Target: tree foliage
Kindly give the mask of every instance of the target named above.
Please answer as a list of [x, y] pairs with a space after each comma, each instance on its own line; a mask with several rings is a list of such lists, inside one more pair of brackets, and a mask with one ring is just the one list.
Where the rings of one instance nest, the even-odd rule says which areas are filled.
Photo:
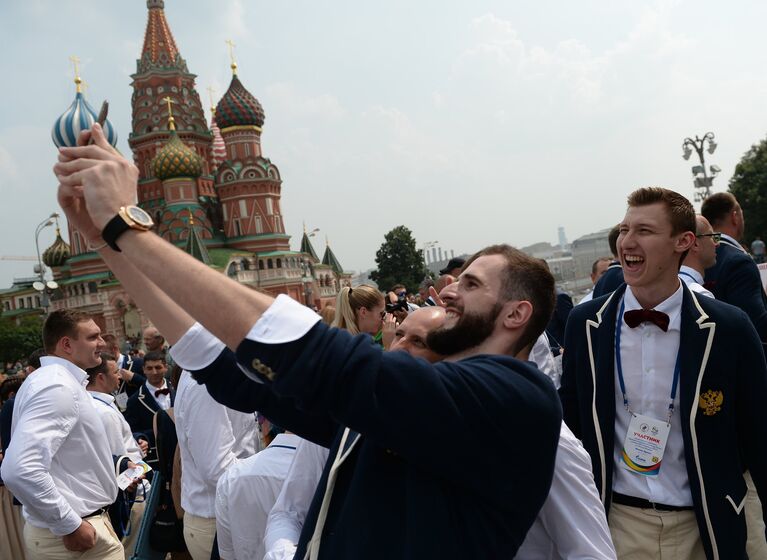
[[42, 346], [42, 322], [41, 318], [36, 316], [24, 318], [18, 326], [12, 321], [0, 320], [0, 366], [4, 366], [6, 362], [14, 362], [17, 360], [24, 360], [35, 350]]
[[397, 283], [404, 284], [411, 293], [416, 292], [420, 284], [429, 273], [426, 267], [422, 250], [416, 248], [416, 243], [411, 231], [406, 226], [397, 226], [385, 235], [385, 241], [376, 253], [376, 261], [378, 268], [370, 273], [370, 277], [377, 283], [380, 289], [388, 290]]
[[745, 218], [745, 229], [743, 242], [749, 244], [757, 235], [764, 239], [767, 234], [767, 138], [751, 147], [736, 166], [734, 174], [729, 183], [729, 190], [738, 200], [743, 210]]

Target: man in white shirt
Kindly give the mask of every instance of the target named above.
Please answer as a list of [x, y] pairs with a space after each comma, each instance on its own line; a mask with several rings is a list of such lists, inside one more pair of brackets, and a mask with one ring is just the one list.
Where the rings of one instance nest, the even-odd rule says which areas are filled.
[[716, 249], [721, 237], [720, 233], [714, 231], [707, 219], [701, 215], [696, 215], [696, 240], [685, 257], [679, 271], [679, 278], [694, 292], [713, 298], [713, 294], [703, 286], [705, 270], [716, 265]]
[[216, 491], [216, 517], [217, 539], [220, 557], [224, 560], [237, 560], [262, 559], [264, 555], [264, 536], [270, 511], [275, 502], [291, 466], [299, 439], [296, 435], [282, 432], [279, 428], [275, 437], [264, 450], [253, 456], [232, 465], [219, 479]]
[[217, 403], [201, 385], [197, 384], [188, 372], [184, 371], [181, 376], [176, 397], [175, 411], [176, 429], [183, 468], [181, 483], [181, 504], [184, 510], [184, 536], [188, 549], [194, 560], [209, 560], [216, 531], [215, 507], [217, 482], [224, 472], [238, 460], [235, 449], [239, 435], [235, 430], [230, 419], [231, 414], [243, 414], [232, 411]]
[[69, 310], [57, 310], [49, 315], [43, 327], [43, 341], [48, 356], [41, 358], [42, 367], [29, 376], [16, 395], [11, 442], [2, 465], [2, 474], [5, 484], [22, 503], [25, 520], [24, 537], [28, 556], [37, 559], [53, 559], [74, 557], [76, 552], [83, 553], [77, 558], [123, 560], [123, 547], [112, 528], [105, 509], [116, 500], [117, 488], [115, 465], [107, 437], [92, 398], [85, 390], [86, 373], [82, 369], [100, 364], [100, 353], [104, 346], [99, 327], [86, 313]]
[[[112, 455], [122, 458], [126, 457], [135, 462], [141, 461], [148, 451], [148, 442], [144, 439], [137, 441], [134, 437], [128, 424], [117, 406], [113, 394], [121, 382], [116, 359], [112, 354], [102, 353], [102, 364], [86, 370], [88, 381], [86, 388], [96, 403], [96, 408], [105, 428]], [[123, 543], [126, 558], [130, 558], [133, 553], [142, 517], [144, 512], [145, 498], [150, 488], [149, 483], [145, 481], [136, 491], [121, 491], [109, 512], [113, 527]]]

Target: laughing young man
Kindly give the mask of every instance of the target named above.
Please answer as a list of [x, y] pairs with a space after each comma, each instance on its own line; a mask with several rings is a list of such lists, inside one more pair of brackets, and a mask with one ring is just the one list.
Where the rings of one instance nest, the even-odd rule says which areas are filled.
[[619, 559], [745, 559], [746, 528], [743, 509], [746, 492], [743, 472], [749, 468], [764, 503], [767, 486], [767, 456], [762, 443], [767, 440], [767, 422], [762, 411], [767, 401], [767, 370], [759, 338], [747, 316], [735, 307], [692, 293], [678, 277], [680, 263], [695, 241], [695, 213], [687, 198], [660, 187], [637, 190], [628, 197], [628, 210], [620, 226], [618, 250], [627, 286], [573, 310], [567, 328], [561, 393], [566, 422], [591, 454], [595, 480], [605, 506]]

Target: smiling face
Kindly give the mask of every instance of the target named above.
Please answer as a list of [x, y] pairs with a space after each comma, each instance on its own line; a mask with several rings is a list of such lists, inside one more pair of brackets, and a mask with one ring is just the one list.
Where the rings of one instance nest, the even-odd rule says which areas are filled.
[[168, 369], [166, 363], [161, 360], [147, 360], [144, 364], [143, 369], [145, 376], [150, 384], [155, 387], [162, 387], [163, 381]]
[[360, 307], [355, 313], [356, 324], [358, 329], [361, 333], [367, 333], [373, 335], [377, 334], [382, 325], [382, 317], [385, 307], [383, 298], [382, 296], [380, 302], [376, 305], [370, 308], [364, 307]]
[[633, 288], [644, 289], [651, 289], [662, 286], [666, 291], [679, 283], [677, 276], [681, 257], [694, 243], [694, 234], [690, 231], [673, 234], [670, 214], [665, 203], [657, 202], [640, 206], [630, 206], [624, 219], [621, 223], [617, 246], [625, 282]]
[[409, 314], [396, 330], [394, 340], [391, 347], [392, 351], [404, 351], [414, 356], [423, 358], [432, 363], [441, 360], [443, 356], [432, 350], [427, 343], [427, 338], [429, 333], [441, 327], [445, 320], [446, 316], [443, 308], [437, 306], [420, 308]]
[[503, 269], [506, 265], [504, 257], [500, 255], [487, 255], [476, 258], [459, 276], [458, 281], [446, 287], [440, 294], [445, 303], [446, 319], [442, 327], [431, 332], [427, 338], [428, 345], [436, 352], [446, 355], [454, 354], [479, 345], [494, 333], [499, 315], [505, 304], [499, 301], [501, 290], [501, 281]]
[[80, 368], [85, 369], [99, 365], [101, 362], [101, 353], [105, 348], [105, 344], [101, 336], [101, 331], [97, 324], [92, 320], [77, 323], [77, 335], [74, 337], [66, 337], [62, 338], [60, 343], [69, 360]]

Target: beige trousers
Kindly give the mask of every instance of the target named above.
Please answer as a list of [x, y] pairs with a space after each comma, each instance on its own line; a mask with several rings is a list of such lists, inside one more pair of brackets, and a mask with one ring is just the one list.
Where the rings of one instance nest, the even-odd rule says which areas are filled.
[[96, 545], [85, 553], [66, 550], [61, 537], [53, 534], [50, 530], [38, 528], [26, 523], [24, 527], [24, 538], [27, 557], [36, 560], [67, 560], [71, 559], [88, 560], [124, 560], [123, 547], [113, 530], [108, 515], [104, 513], [97, 516], [88, 517], [87, 521], [93, 526], [96, 532]]
[[21, 512], [21, 506], [14, 506], [12, 493], [4, 486], [0, 486], [0, 559], [4, 559], [25, 560], [23, 540], [23, 533], [24, 521]]
[[652, 509], [643, 509], [617, 504], [612, 504], [608, 518], [608, 522], [617, 554], [618, 560], [705, 560], [705, 554], [695, 516], [693, 510], [676, 512], [657, 512]]
[[185, 511], [184, 516], [184, 539], [190, 554], [194, 560], [209, 560], [210, 558], [216, 532], [216, 522], [215, 518], [204, 518], [195, 516]]
[[748, 538], [746, 548], [749, 559], [754, 560], [763, 559], [767, 559], [767, 541], [765, 538], [765, 524], [763, 518], [762, 505], [760, 501], [750, 473], [746, 472], [744, 476], [748, 489], [746, 498], [745, 511]]

